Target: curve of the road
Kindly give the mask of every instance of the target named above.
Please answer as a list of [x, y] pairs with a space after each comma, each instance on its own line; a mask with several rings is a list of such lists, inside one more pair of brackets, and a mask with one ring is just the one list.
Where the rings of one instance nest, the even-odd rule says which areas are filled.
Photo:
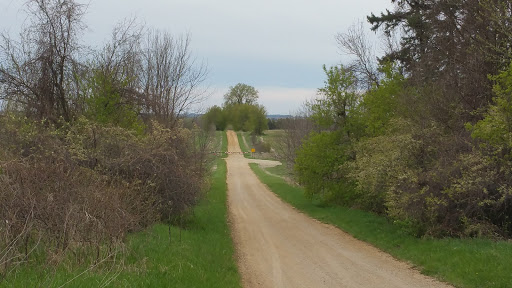
[[425, 276], [405, 263], [396, 260], [389, 255], [361, 241], [334, 227], [312, 219], [282, 201], [263, 184], [259, 180], [251, 170], [247, 163], [256, 162], [273, 166], [277, 162], [245, 159], [241, 152], [235, 131], [227, 131], [228, 141], [228, 151], [232, 152], [226, 160], [228, 169], [228, 203], [233, 237], [236, 247], [239, 268], [244, 287], [451, 287]]

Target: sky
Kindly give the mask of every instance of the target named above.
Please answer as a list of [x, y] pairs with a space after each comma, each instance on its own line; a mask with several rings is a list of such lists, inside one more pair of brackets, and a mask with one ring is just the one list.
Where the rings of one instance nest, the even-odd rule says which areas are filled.
[[[83, 36], [86, 43], [99, 46], [107, 40], [115, 24], [126, 18], [135, 17], [149, 27], [170, 32], [175, 35], [190, 34], [192, 52], [198, 61], [205, 61], [209, 68], [209, 76], [205, 83], [208, 87], [211, 95], [201, 108], [222, 104], [224, 94], [237, 83], [244, 83], [255, 87], [259, 92], [259, 103], [265, 106], [268, 114], [294, 114], [306, 100], [315, 97], [317, 89], [323, 86], [324, 76], [322, 66], [349, 62], [350, 58], [341, 52], [335, 41], [335, 34], [344, 32], [357, 21], [366, 21], [366, 16], [372, 12], [376, 14], [392, 7], [391, 0], [361, 0], [357, 1], [339, 0], [261, 0], [255, 1], [237, 0], [76, 0], [89, 5], [84, 20], [88, 27]], [[0, 0], [0, 30], [16, 34], [26, 17], [22, 9], [25, 0]], [[374, 41], [378, 43], [378, 37], [374, 35]], [[366, 26], [370, 32], [370, 25], [366, 23]]]

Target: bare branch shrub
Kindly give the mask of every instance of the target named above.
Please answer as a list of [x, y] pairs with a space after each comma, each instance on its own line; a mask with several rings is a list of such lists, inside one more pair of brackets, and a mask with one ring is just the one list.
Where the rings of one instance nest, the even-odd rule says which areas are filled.
[[186, 35], [179, 37], [172, 36], [170, 33], [153, 30], [148, 33], [143, 48], [142, 74], [140, 78], [141, 84], [145, 97], [144, 111], [153, 115], [158, 119], [170, 127], [175, 127], [179, 118], [194, 104], [196, 104], [204, 100], [205, 92], [200, 86], [205, 80], [208, 72], [207, 66], [203, 63], [197, 64], [190, 51], [190, 36]]
[[290, 118], [282, 119], [282, 126], [284, 133], [274, 144], [272, 148], [275, 150], [277, 158], [291, 168], [294, 164], [297, 150], [301, 147], [302, 143], [308, 136], [316, 128], [313, 122], [309, 117], [310, 113], [307, 103], [302, 106], [303, 107], [302, 111], [297, 112], [296, 116]]
[[356, 57], [347, 68], [353, 72], [358, 79], [360, 87], [368, 90], [374, 85], [378, 85], [378, 80], [377, 58], [375, 54], [373, 45], [367, 37], [366, 31], [361, 21], [359, 21], [350, 27], [346, 33], [338, 33], [335, 37], [340, 50], [344, 53]]
[[195, 144], [191, 129], [166, 129], [155, 121], [147, 137], [136, 136], [133, 132], [115, 127], [105, 127], [81, 118], [72, 126], [61, 125], [59, 129], [45, 127], [39, 123], [7, 117], [0, 126], [0, 145], [3, 151], [0, 156], [0, 256], [2, 267], [0, 273], [3, 277], [19, 264], [29, 260], [33, 251], [46, 258], [48, 263], [56, 264], [65, 261], [71, 251], [75, 257], [74, 264], [98, 262], [111, 255], [123, 241], [126, 233], [144, 228], [158, 220], [172, 221], [189, 212], [199, 199], [203, 186], [203, 177], [207, 167], [205, 163], [209, 142], [206, 138]]
[[78, 36], [85, 26], [81, 20], [85, 10], [85, 6], [70, 0], [31, 0], [26, 2], [31, 22], [21, 31], [18, 42], [3, 33], [1, 37], [0, 48], [0, 78], [1, 100], [15, 103], [14, 105], [28, 116], [40, 119], [48, 119], [55, 122], [62, 116], [68, 122], [72, 117], [73, 107], [76, 103], [76, 82], [73, 75], [77, 75], [80, 65], [76, 57], [80, 49]]

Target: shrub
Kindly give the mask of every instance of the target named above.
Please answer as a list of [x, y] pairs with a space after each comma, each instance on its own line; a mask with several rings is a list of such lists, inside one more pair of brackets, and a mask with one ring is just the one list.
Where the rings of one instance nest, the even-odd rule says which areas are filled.
[[[65, 124], [58, 129], [49, 125], [8, 116], [0, 126], [0, 263], [4, 264], [0, 270], [0, 278], [33, 257], [43, 257], [47, 263], [58, 263], [68, 251], [73, 251], [77, 262], [98, 261], [102, 258], [108, 258], [122, 242], [127, 233], [143, 228], [159, 220], [174, 220], [189, 212], [199, 199], [206, 167], [204, 154], [198, 153], [192, 132], [182, 128], [166, 129], [157, 123], [153, 123], [147, 135], [142, 136], [131, 130], [98, 124], [80, 117], [73, 125]], [[81, 253], [84, 249], [95, 253]]]

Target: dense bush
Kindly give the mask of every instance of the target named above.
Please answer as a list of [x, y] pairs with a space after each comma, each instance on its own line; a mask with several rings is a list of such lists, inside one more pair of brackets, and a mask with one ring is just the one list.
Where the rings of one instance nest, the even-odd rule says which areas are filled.
[[[58, 261], [69, 251], [73, 251], [79, 262], [92, 259], [96, 261], [109, 256], [113, 249], [104, 250], [105, 247], [117, 247], [124, 239], [126, 233], [143, 228], [159, 220], [172, 221], [189, 211], [198, 200], [203, 187], [204, 163], [198, 152], [190, 131], [185, 129], [168, 130], [154, 122], [146, 136], [139, 136], [135, 132], [117, 127], [101, 125], [82, 118], [72, 125], [64, 125], [58, 129], [45, 124], [8, 116], [1, 120], [0, 130], [0, 235], [0, 257], [3, 264], [0, 274], [5, 274], [17, 265], [39, 255], [51, 262]], [[98, 253], [79, 253], [84, 247], [94, 248]]]
[[261, 135], [263, 131], [268, 129], [268, 123], [266, 117], [266, 112], [263, 106], [256, 104], [229, 104], [221, 108], [217, 106], [211, 107], [203, 117], [203, 121], [205, 122], [207, 127], [211, 125], [215, 126], [217, 130], [223, 130], [229, 127], [237, 131], [249, 131], [254, 134]]
[[359, 100], [351, 87], [346, 85], [350, 73], [343, 73], [343, 67], [326, 71], [328, 87], [320, 90], [320, 99], [313, 103], [311, 120], [316, 122], [321, 132], [310, 132], [302, 141], [294, 159], [296, 175], [309, 196], [319, 195], [325, 200], [382, 214], [416, 236], [453, 237], [512, 237], [512, 231], [512, 161], [512, 104], [512, 67], [490, 78], [495, 82], [493, 91], [495, 98], [482, 115], [482, 120], [464, 126], [460, 115], [446, 115], [444, 110], [434, 109], [443, 93], [435, 88], [416, 86], [386, 65], [382, 68], [385, 73], [379, 84], [361, 95]]

